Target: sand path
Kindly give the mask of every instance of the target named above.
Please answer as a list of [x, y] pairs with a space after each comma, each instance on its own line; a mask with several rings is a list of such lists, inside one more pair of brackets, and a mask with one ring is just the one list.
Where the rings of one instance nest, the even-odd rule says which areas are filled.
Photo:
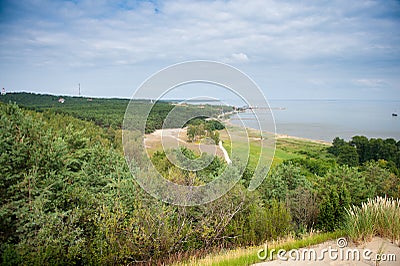
[[199, 153], [206, 152], [212, 155], [216, 154], [222, 158], [229, 164], [232, 162], [226, 149], [222, 146], [222, 142], [220, 141], [219, 145], [212, 144], [200, 143], [187, 142], [186, 134], [187, 130], [186, 128], [172, 128], [170, 129], [163, 129], [157, 130], [151, 134], [147, 134], [145, 138], [145, 142], [146, 148], [151, 149], [157, 147], [163, 149], [176, 148], [179, 146], [177, 142], [181, 143], [186, 147], [194, 150]]
[[222, 151], [224, 155], [224, 157], [227, 163], [228, 164], [232, 163], [231, 159], [229, 157], [228, 153], [224, 147], [223, 148], [222, 141], [219, 141], [219, 147]]
[[[336, 241], [329, 241], [307, 248], [298, 249], [301, 255], [305, 250], [305, 259], [303, 259], [302, 255], [298, 256], [302, 259], [296, 261], [288, 259], [287, 261], [276, 259], [276, 260], [253, 264], [257, 266], [298, 265], [352, 265], [356, 266], [373, 265], [378, 265], [387, 266], [391, 265], [396, 266], [400, 265], [400, 247], [384, 238], [374, 237], [371, 241], [357, 246], [351, 242], [343, 248], [339, 248]], [[311, 248], [316, 251], [317, 256], [317, 260], [309, 259], [310, 250]], [[338, 252], [333, 251], [331, 257], [329, 255], [329, 248]], [[320, 255], [327, 249], [324, 256]], [[377, 261], [377, 257], [382, 259], [380, 260]], [[287, 254], [286, 257], [290, 258]], [[359, 259], [357, 256], [359, 253]], [[297, 255], [293, 255], [294, 258]]]

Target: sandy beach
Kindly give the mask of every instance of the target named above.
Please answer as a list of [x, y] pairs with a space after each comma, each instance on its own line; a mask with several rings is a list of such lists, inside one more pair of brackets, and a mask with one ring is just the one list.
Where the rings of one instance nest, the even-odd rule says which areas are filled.
[[[295, 136], [291, 136], [286, 134], [283, 134], [275, 133], [275, 140], [276, 139], [291, 139], [303, 141], [307, 141], [321, 144], [328, 145], [332, 145], [332, 143], [330, 142], [325, 141], [321, 140], [317, 140], [308, 138], [304, 138]], [[226, 119], [222, 121], [225, 124], [234, 127], [239, 127], [239, 125], [232, 123], [230, 119]], [[259, 131], [259, 129], [251, 128], [245, 128], [249, 130]], [[273, 135], [274, 133], [272, 132], [264, 132], [270, 135]]]

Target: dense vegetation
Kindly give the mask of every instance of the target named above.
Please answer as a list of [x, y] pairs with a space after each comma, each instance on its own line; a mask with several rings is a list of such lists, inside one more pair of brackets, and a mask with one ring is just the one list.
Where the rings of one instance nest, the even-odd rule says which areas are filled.
[[219, 145], [218, 144], [220, 140], [219, 132], [217, 131], [225, 129], [225, 127], [223, 124], [216, 120], [207, 120], [203, 117], [199, 117], [199, 118], [192, 119], [185, 124], [188, 128], [187, 129], [187, 134], [189, 142], [196, 141], [202, 138], [207, 137], [211, 138], [214, 143], [214, 144]]
[[[81, 119], [89, 121], [93, 121], [96, 125], [107, 128], [121, 128], [127, 106], [129, 103], [129, 99], [109, 99], [99, 98], [77, 97], [66, 96], [44, 95], [29, 93], [9, 93], [0, 97], [0, 101], [6, 103], [15, 103], [21, 106], [32, 110], [41, 111], [51, 110], [56, 113], [68, 114]], [[177, 108], [176, 114], [180, 114], [183, 116], [189, 116], [192, 114], [197, 114], [199, 109], [195, 106], [191, 105], [173, 105], [168, 102], [159, 101], [154, 104], [148, 117], [145, 132], [150, 133], [157, 129], [163, 128], [163, 121], [173, 108]], [[231, 111], [233, 107], [225, 106], [218, 106], [204, 105], [201, 113], [209, 117], [216, 116], [222, 112]], [[135, 108], [139, 109], [152, 104], [150, 100], [135, 100], [134, 103]], [[62, 103], [58, 102], [60, 98], [66, 100]]]
[[[268, 239], [276, 239], [290, 234], [300, 235], [312, 229], [318, 229], [329, 232], [346, 226], [347, 208], [353, 205], [357, 208], [369, 199], [378, 196], [400, 198], [400, 183], [398, 173], [398, 142], [381, 140], [388, 148], [378, 156], [372, 157], [366, 153], [355, 163], [343, 160], [347, 148], [341, 148], [336, 139], [332, 148], [303, 142], [301, 149], [293, 148], [294, 142], [284, 141], [278, 142], [277, 156], [280, 160], [256, 191], [247, 191], [249, 173], [245, 171], [243, 178], [231, 191], [219, 199], [206, 205], [191, 207], [178, 207], [161, 202], [151, 197], [140, 188], [129, 171], [121, 149], [120, 129], [107, 127], [95, 120], [89, 121], [78, 119], [73, 110], [60, 112], [56, 107], [30, 107], [35, 110], [20, 109], [16, 104], [0, 104], [0, 253], [3, 265], [26, 264], [56, 265], [65, 264], [119, 264], [138, 263], [151, 264], [181, 260], [190, 255], [201, 255], [214, 249], [261, 244]], [[203, 184], [217, 177], [227, 167], [223, 160], [215, 158], [207, 168], [196, 172], [185, 171], [170, 163], [164, 152], [156, 152], [151, 159], [159, 171], [176, 183], [186, 184], [190, 183]], [[355, 144], [339, 142], [354, 148], [357, 153], [366, 150]], [[187, 158], [197, 157], [191, 150], [182, 149]], [[149, 174], [145, 167], [138, 174]], [[294, 154], [289, 153], [294, 149], [298, 149]]]
[[358, 166], [370, 161], [384, 160], [387, 165], [387, 167], [397, 174], [399, 174], [400, 166], [400, 140], [397, 141], [392, 138], [385, 139], [375, 138], [368, 139], [366, 136], [354, 136], [349, 142], [337, 137], [333, 141], [333, 145], [328, 150], [330, 153], [335, 155], [339, 164], [346, 164], [352, 166]]
[[[31, 93], [9, 93], [0, 97], [0, 101], [7, 103], [16, 103], [23, 107], [38, 111], [42, 111], [51, 110], [56, 113], [60, 113], [69, 114], [75, 117], [86, 120], [93, 121], [98, 125], [105, 127], [115, 127], [113, 128], [121, 127], [126, 108], [129, 102], [129, 99], [105, 99], [81, 97], [47, 95], [43, 95]], [[59, 103], [58, 100], [62, 98], [66, 101], [63, 103]]]
[[[43, 264], [68, 264], [77, 263], [110, 264], [165, 259], [179, 252], [186, 252], [213, 247], [222, 242], [225, 227], [232, 218], [232, 213], [246, 205], [242, 200], [249, 201], [245, 196], [246, 190], [238, 187], [233, 195], [224, 197], [220, 201], [196, 208], [182, 208], [165, 204], [154, 199], [139, 189], [127, 168], [123, 155], [117, 145], [109, 141], [107, 132], [90, 122], [81, 121], [70, 116], [49, 112], [39, 113], [23, 110], [14, 105], [0, 104], [1, 117], [0, 124], [2, 131], [0, 143], [1, 199], [0, 221], [1, 225], [1, 252], [4, 263]], [[221, 212], [221, 216], [214, 217], [214, 211]]]

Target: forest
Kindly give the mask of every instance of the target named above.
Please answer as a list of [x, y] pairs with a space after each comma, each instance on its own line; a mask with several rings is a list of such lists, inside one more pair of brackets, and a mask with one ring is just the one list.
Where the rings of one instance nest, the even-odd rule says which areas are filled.
[[[24, 108], [41, 112], [49, 110], [55, 113], [69, 114], [74, 117], [88, 121], [92, 121], [97, 125], [104, 128], [110, 128], [121, 129], [125, 113], [130, 100], [114, 98], [107, 99], [103, 98], [79, 97], [65, 96], [45, 95], [21, 92], [19, 93], [9, 93], [0, 97], [0, 102], [9, 103], [15, 103]], [[175, 113], [189, 116], [196, 113], [199, 110], [191, 105], [174, 105], [169, 102], [160, 100], [155, 102], [148, 117], [145, 132], [150, 133], [157, 129], [161, 129], [163, 125], [163, 121], [173, 108], [177, 109]], [[201, 113], [210, 117], [218, 115], [222, 112], [231, 111], [233, 107], [204, 105]], [[132, 101], [135, 108], [140, 109], [152, 102], [149, 100], [144, 100], [137, 99]], [[63, 103], [58, 102], [59, 99], [64, 99]]]
[[[348, 141], [338, 138], [333, 139], [332, 146], [284, 139], [278, 141], [274, 166], [259, 188], [254, 191], [247, 190], [252, 168], [247, 167], [242, 178], [226, 195], [205, 205], [186, 207], [168, 204], [154, 198], [141, 189], [127, 166], [122, 148], [121, 123], [128, 100], [118, 99], [94, 99], [90, 102], [83, 98], [65, 97], [65, 103], [59, 105], [57, 96], [26, 94], [1, 95], [0, 115], [0, 257], [3, 265], [55, 265], [86, 264], [119, 265], [134, 264], [151, 265], [175, 263], [193, 257], [200, 257], [219, 250], [260, 245], [267, 240], [274, 240], [290, 235], [300, 238], [309, 231], [328, 232], [350, 232], [351, 218], [346, 210], [359, 207], [370, 199], [378, 197], [400, 198], [400, 142], [392, 139], [371, 139], [358, 135]], [[185, 184], [194, 179], [198, 185], [215, 180], [227, 164], [216, 156], [207, 168], [193, 172], [183, 170], [171, 163], [162, 150], [152, 156], [151, 160], [163, 174], [176, 183]], [[163, 115], [171, 109], [170, 103], [160, 103], [151, 119], [148, 133], [161, 127]], [[392, 221], [397, 231], [389, 230], [393, 239], [400, 239], [400, 225]], [[220, 108], [209, 106], [210, 115], [220, 114]], [[199, 156], [188, 149], [182, 150], [188, 158]], [[141, 168], [140, 174], [147, 175], [146, 168]]]

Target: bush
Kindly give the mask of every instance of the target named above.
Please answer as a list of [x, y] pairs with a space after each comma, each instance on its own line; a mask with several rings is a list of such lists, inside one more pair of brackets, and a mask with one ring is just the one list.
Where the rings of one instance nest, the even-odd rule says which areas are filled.
[[265, 198], [267, 202], [273, 199], [280, 201], [285, 201], [290, 192], [293, 191], [299, 187], [310, 189], [312, 185], [311, 184], [306, 177], [302, 174], [301, 169], [298, 165], [291, 162], [292, 161], [288, 161], [281, 164], [274, 169], [267, 177], [264, 181], [260, 189], [263, 191]]
[[319, 182], [320, 190], [320, 195], [325, 195], [326, 191], [335, 190], [338, 192], [344, 188], [348, 192], [350, 199], [349, 203], [353, 204], [358, 205], [365, 201], [369, 198], [374, 196], [370, 190], [365, 188], [370, 186], [370, 184], [366, 182], [365, 177], [356, 167], [349, 167], [346, 165], [342, 166], [339, 166], [328, 171], [325, 177]]
[[255, 198], [252, 199], [256, 201], [249, 204], [248, 208], [237, 215], [229, 226], [227, 232], [231, 237], [235, 238], [235, 242], [244, 245], [250, 244], [255, 245], [260, 244], [266, 240], [277, 239], [288, 235], [292, 230], [292, 220], [289, 209], [286, 206], [284, 202], [273, 200], [268, 204], [264, 204]]
[[362, 168], [362, 176], [365, 177], [365, 182], [369, 185], [365, 187], [365, 191], [370, 191], [368, 194], [370, 195], [369, 198], [373, 198], [375, 196], [379, 196], [383, 197], [386, 196], [396, 198], [400, 198], [400, 183], [399, 178], [395, 174], [390, 172], [387, 168], [387, 162], [383, 160], [379, 160], [378, 162], [370, 161], [364, 164]]
[[299, 187], [291, 193], [288, 198], [288, 206], [290, 210], [296, 231], [306, 230], [310, 230], [315, 226], [319, 212], [317, 201], [316, 194], [310, 190], [302, 187]]
[[345, 187], [339, 187], [339, 188], [332, 186], [328, 191], [328, 192], [323, 198], [319, 208], [318, 225], [319, 228], [325, 231], [334, 231], [342, 226], [343, 220], [345, 213], [345, 207], [348, 207], [350, 202], [350, 197], [348, 192]]

